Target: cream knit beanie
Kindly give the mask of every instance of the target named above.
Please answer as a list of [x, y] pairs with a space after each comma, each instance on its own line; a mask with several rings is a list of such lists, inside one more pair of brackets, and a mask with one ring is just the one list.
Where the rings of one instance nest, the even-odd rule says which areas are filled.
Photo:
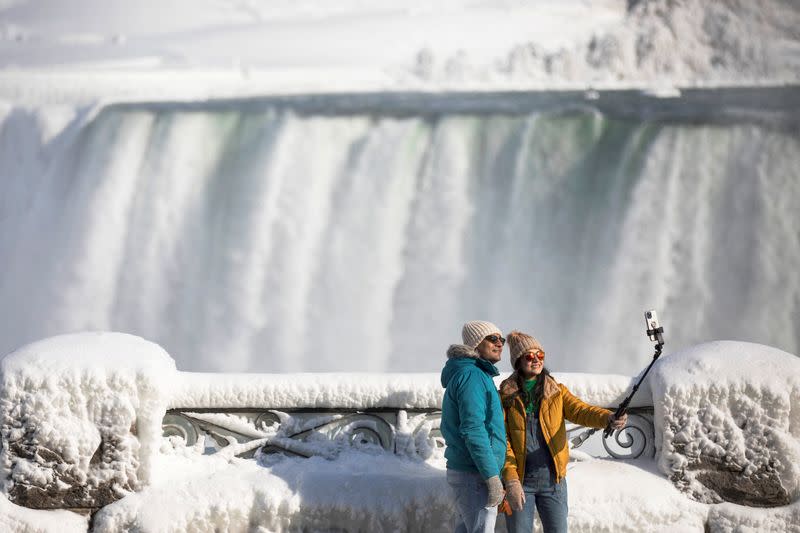
[[513, 331], [508, 334], [507, 339], [510, 351], [510, 360], [513, 369], [514, 367], [517, 360], [521, 355], [530, 350], [540, 350], [544, 351], [538, 340], [534, 337], [518, 331]]
[[482, 321], [471, 321], [466, 323], [465, 323], [462, 329], [462, 335], [463, 343], [473, 349], [487, 336], [494, 334], [502, 337], [502, 333], [498, 327], [490, 322]]

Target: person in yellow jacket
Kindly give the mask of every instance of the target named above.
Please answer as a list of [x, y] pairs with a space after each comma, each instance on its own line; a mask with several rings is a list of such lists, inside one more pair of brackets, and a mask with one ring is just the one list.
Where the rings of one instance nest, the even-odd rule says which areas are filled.
[[545, 351], [534, 337], [518, 331], [513, 331], [507, 336], [514, 373], [500, 384], [500, 393], [506, 427], [507, 449], [502, 475], [508, 503], [512, 512], [506, 516], [508, 533], [524, 532], [530, 533], [533, 527], [534, 511], [538, 511], [545, 533], [567, 532], [568, 499], [565, 479], [569, 454], [565, 420], [587, 427], [605, 428], [610, 422], [615, 429], [623, 428], [627, 421], [627, 414], [615, 420], [612, 411], [587, 404], [576, 397], [562, 384], [558, 383], [544, 366]]

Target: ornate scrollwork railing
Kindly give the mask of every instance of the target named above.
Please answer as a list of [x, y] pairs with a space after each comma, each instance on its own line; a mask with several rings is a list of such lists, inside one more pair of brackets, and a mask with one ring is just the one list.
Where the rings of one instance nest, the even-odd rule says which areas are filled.
[[[610, 456], [617, 459], [634, 459], [642, 457], [651, 458], [655, 455], [655, 435], [653, 419], [653, 406], [627, 408], [628, 422], [624, 428], [614, 431], [606, 438], [599, 432], [603, 447]], [[567, 428], [568, 439], [570, 439], [575, 443], [573, 448], [581, 447], [592, 435], [592, 431], [580, 426], [569, 424]], [[576, 439], [572, 435], [579, 435]]]
[[187, 446], [196, 446], [201, 438], [205, 438], [204, 445], [205, 453], [223, 453], [251, 458], [255, 453], [266, 454], [279, 452], [307, 457], [318, 455], [332, 458], [347, 448], [381, 448], [392, 453], [428, 457], [438, 448], [445, 447], [439, 428], [441, 413], [437, 410], [410, 410], [396, 409], [355, 411], [351, 410], [321, 409], [262, 410], [252, 409], [200, 409], [190, 410], [174, 409], [167, 412], [163, 422], [164, 437], [176, 436], [182, 438]]
[[[427, 458], [445, 445], [440, 430], [441, 411], [434, 409], [382, 409], [362, 411], [339, 409], [174, 409], [168, 411], [163, 421], [163, 434], [167, 437], [174, 436], [181, 437], [187, 446], [197, 446], [199, 442], [207, 454], [222, 452], [242, 457], [252, 457], [256, 454], [283, 453], [306, 457], [317, 455], [332, 458], [348, 448], [379, 448], [395, 454]], [[568, 439], [583, 432], [574, 448], [582, 447], [587, 440], [600, 439], [605, 450], [611, 457], [618, 459], [631, 459], [655, 456], [653, 407], [629, 408], [627, 427], [612, 433], [608, 438], [592, 437], [585, 428], [569, 423], [567, 427]]]

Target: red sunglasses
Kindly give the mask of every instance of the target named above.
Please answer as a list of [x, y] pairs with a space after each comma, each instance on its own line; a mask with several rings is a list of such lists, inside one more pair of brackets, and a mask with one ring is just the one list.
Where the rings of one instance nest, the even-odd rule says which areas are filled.
[[540, 350], [538, 350], [532, 353], [530, 352], [525, 353], [523, 356], [527, 361], [532, 361], [538, 358], [541, 361], [543, 361], [545, 357], [545, 352]]

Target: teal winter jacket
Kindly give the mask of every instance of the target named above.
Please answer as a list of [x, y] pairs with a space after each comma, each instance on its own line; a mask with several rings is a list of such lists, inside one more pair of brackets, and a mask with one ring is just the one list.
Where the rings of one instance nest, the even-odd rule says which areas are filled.
[[498, 392], [492, 379], [499, 374], [497, 368], [489, 362], [478, 357], [477, 352], [465, 345], [451, 345], [447, 352], [448, 360], [441, 373], [441, 382], [445, 390], [440, 428], [446, 444], [445, 456], [448, 469], [477, 472], [485, 479], [500, 474], [506, 455], [506, 435], [502, 408]]

